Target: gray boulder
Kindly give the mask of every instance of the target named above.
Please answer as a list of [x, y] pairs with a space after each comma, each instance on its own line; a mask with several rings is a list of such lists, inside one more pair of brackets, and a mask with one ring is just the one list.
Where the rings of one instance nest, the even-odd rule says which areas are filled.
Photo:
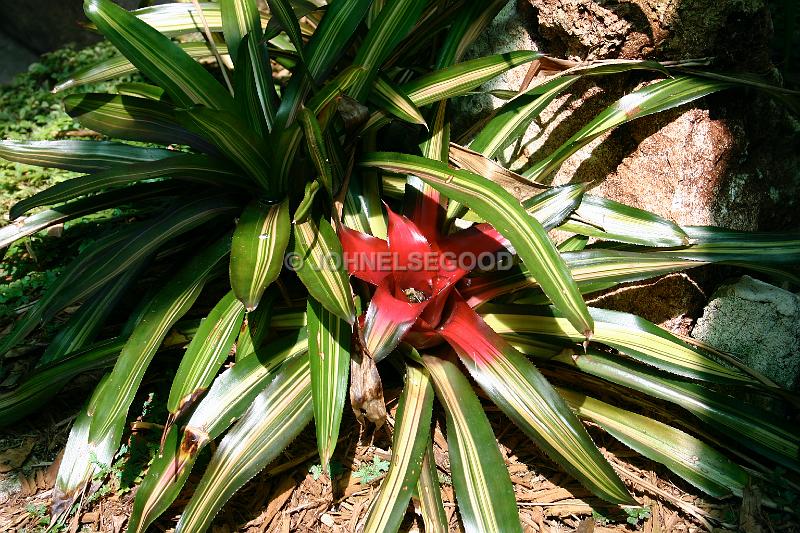
[[721, 286], [712, 296], [711, 300], [693, 329], [692, 336], [717, 348], [737, 355], [747, 365], [785, 388], [797, 390], [800, 385], [800, 296], [748, 276], [744, 276], [735, 282]]

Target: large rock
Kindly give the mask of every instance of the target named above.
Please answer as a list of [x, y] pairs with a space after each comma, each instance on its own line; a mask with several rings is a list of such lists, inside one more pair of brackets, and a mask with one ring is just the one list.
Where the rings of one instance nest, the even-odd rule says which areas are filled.
[[[34, 52], [41, 53], [54, 50], [68, 43], [84, 46], [99, 41], [97, 34], [86, 29], [81, 25], [87, 21], [83, 11], [83, 0], [38, 0], [34, 1], [0, 0], [0, 12], [4, 13], [0, 19], [0, 29]], [[114, 0], [127, 9], [135, 8], [140, 4], [140, 0]]]
[[744, 275], [734, 283], [724, 285], [717, 290], [692, 331], [692, 336], [717, 348], [738, 355], [745, 364], [769, 378], [784, 388], [798, 390], [800, 386], [800, 296]]

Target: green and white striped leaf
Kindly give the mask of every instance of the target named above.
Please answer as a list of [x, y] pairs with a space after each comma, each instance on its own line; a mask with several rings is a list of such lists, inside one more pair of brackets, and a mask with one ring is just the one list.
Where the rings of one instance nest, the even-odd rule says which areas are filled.
[[416, 488], [416, 498], [418, 502], [426, 533], [448, 533], [448, 520], [444, 509], [433, 450], [431, 435], [426, 436], [427, 443], [420, 474]]
[[266, 339], [269, 332], [270, 325], [272, 318], [272, 312], [274, 301], [276, 297], [276, 291], [268, 289], [262, 296], [258, 309], [252, 312], [246, 314], [245, 324], [236, 342], [236, 362], [239, 362], [242, 358], [260, 348]]
[[[184, 144], [203, 152], [216, 153], [215, 147], [201, 136], [189, 131], [177, 121], [174, 107], [167, 103], [144, 98], [120, 95], [87, 93], [71, 95], [63, 99], [66, 113], [77, 120], [81, 125], [111, 138], [124, 139], [139, 142], [148, 142], [165, 145], [176, 144]], [[174, 156], [175, 152], [168, 152], [170, 156]]]
[[[666, 331], [639, 317], [625, 313], [594, 308], [588, 308], [595, 321], [594, 340], [615, 348], [635, 359], [677, 375], [700, 380], [729, 384], [733, 382], [746, 383], [752, 380], [740, 371], [719, 364], [698, 349], [691, 346]], [[482, 307], [481, 314], [488, 325], [497, 333], [533, 333], [567, 339], [578, 342], [583, 341], [583, 336], [564, 318], [551, 308], [537, 308], [534, 315], [529, 306], [518, 306]]]
[[[562, 256], [582, 292], [587, 287], [599, 282], [613, 286], [620, 283], [638, 281], [701, 266], [708, 263], [649, 253], [639, 253], [597, 249], [575, 252], [562, 252]], [[501, 295], [524, 289], [537, 287], [536, 281], [522, 268], [515, 268], [474, 278], [469, 285], [459, 292], [474, 306]], [[527, 298], [517, 302], [530, 302]], [[538, 299], [540, 295], [536, 294], [532, 296]]]
[[590, 195], [584, 195], [580, 205], [573, 215], [560, 228], [562, 230], [600, 239], [649, 246], [672, 247], [689, 244], [689, 237], [677, 224], [645, 210], [632, 207], [610, 200]]
[[705, 423], [731, 438], [737, 443], [795, 471], [800, 473], [800, 435], [797, 428], [774, 418], [762, 408], [751, 405], [742, 396], [742, 391], [731, 388], [729, 393], [716, 392], [699, 384], [667, 378], [655, 371], [637, 364], [590, 350], [587, 354], [557, 355], [554, 360], [575, 367], [586, 373], [683, 407]]
[[85, 0], [84, 7], [87, 16], [97, 27], [100, 32], [147, 77], [163, 88], [177, 105], [186, 107], [198, 104], [214, 109], [234, 109], [232, 97], [222, 85], [204, 68], [167, 37], [154, 28], [115, 4], [110, 0]]
[[229, 355], [244, 320], [245, 308], [231, 290], [222, 298], [202, 322], [182, 358], [171, 387], [167, 403], [167, 409], [174, 416], [180, 413], [197, 398], [198, 394], [206, 390]]
[[302, 64], [306, 64], [303, 50], [304, 46], [298, 20], [289, 0], [267, 0], [271, 14], [274, 20], [280, 23], [281, 27], [293, 45]]
[[35, 412], [60, 391], [62, 387], [79, 375], [113, 366], [113, 365], [126, 339], [114, 338], [96, 343], [80, 351], [71, 353], [49, 364], [38, 367], [30, 374], [13, 390], [0, 393], [0, 427], [7, 427]]
[[[193, 2], [177, 2], [138, 9], [130, 12], [134, 15], [167, 36], [175, 36], [190, 33], [203, 33], [205, 28], [198, 12]], [[200, 8], [210, 31], [216, 33], [224, 31], [222, 5], [218, 2], [199, 2]], [[264, 26], [268, 21], [267, 17], [261, 16], [260, 26]]]
[[484, 155], [489, 158], [496, 157], [498, 153], [519, 137], [529, 125], [531, 121], [535, 119], [553, 99], [571, 86], [580, 77], [576, 76], [564, 76], [549, 81], [508, 101], [498, 110], [496, 115], [478, 134], [469, 145], [471, 149]]
[[[58, 84], [53, 88], [53, 92], [57, 93], [80, 86], [109, 80], [135, 73], [139, 70], [124, 55], [117, 55], [108, 59], [81, 69], [74, 73], [66, 80]], [[187, 55], [196, 60], [208, 59], [214, 57], [212, 50], [206, 42], [187, 42], [177, 44]], [[219, 54], [224, 57], [228, 55], [228, 49], [227, 45], [221, 43], [216, 44]], [[191, 7], [191, 4], [168, 4], [172, 5], [183, 5]], [[117, 90], [121, 92], [118, 85]]]
[[52, 516], [56, 517], [69, 510], [75, 500], [81, 495], [85, 485], [89, 483], [92, 477], [103, 465], [110, 467], [113, 462], [124, 427], [125, 418], [118, 418], [105, 434], [94, 440], [89, 439], [90, 427], [97, 402], [108, 385], [110, 374], [107, 374], [98, 385], [86, 406], [78, 415], [71, 429], [57, 475], [53, 492]]
[[[309, 75], [317, 83], [330, 73], [337, 60], [347, 49], [369, 7], [372, 0], [350, 0], [346, 2], [335, 2], [327, 6], [325, 14], [310, 40], [304, 48], [305, 60], [305, 71], [293, 76], [290, 82], [282, 93], [281, 104], [278, 111], [277, 123], [282, 127], [290, 126], [312, 84]], [[358, 75], [359, 69], [355, 69], [350, 73]]]
[[189, 201], [158, 219], [123, 228], [90, 244], [62, 273], [44, 294], [16, 324], [13, 330], [0, 341], [0, 353], [4, 353], [22, 340], [41, 323], [48, 321], [60, 310], [92, 294], [106, 283], [158, 249], [161, 245], [175, 237], [234, 209], [236, 205], [230, 198], [217, 195], [212, 198], [205, 196]]
[[388, 113], [404, 121], [414, 124], [418, 124], [427, 127], [426, 121], [417, 107], [406, 94], [402, 93], [400, 89], [393, 86], [391, 81], [379, 74], [374, 81], [373, 90], [369, 96], [373, 103]]
[[441, 69], [461, 60], [471, 43], [475, 41], [495, 17], [500, 10], [507, 4], [506, 0], [491, 0], [487, 2], [469, 2], [459, 6], [459, 10], [452, 19], [452, 23], [439, 47], [439, 52], [437, 62], [437, 68]]
[[231, 253], [230, 274], [231, 286], [236, 296], [250, 312], [256, 309], [266, 288], [277, 279], [282, 269], [286, 248], [290, 239], [291, 229], [289, 214], [289, 202], [288, 198], [278, 204], [268, 204], [260, 200], [254, 200], [245, 209], [239, 219], [233, 238]]
[[537, 52], [525, 51], [517, 51], [504, 54], [494, 55], [462, 62], [425, 75], [401, 86], [401, 90], [415, 105], [419, 107], [441, 100], [463, 95], [475, 88], [503, 73], [515, 67], [532, 61], [541, 56]]
[[292, 251], [292, 267], [308, 290], [310, 295], [329, 311], [351, 324], [355, 321], [355, 309], [348, 278], [343, 266], [343, 254], [341, 245], [330, 223], [324, 218], [314, 219], [309, 217], [306, 222], [295, 224]]
[[508, 239], [526, 266], [539, 282], [545, 293], [568, 318], [571, 324], [589, 338], [593, 329], [592, 319], [574, 281], [571, 277], [568, 269], [539, 222], [527, 213], [517, 200], [501, 187], [469, 171], [451, 169], [444, 163], [419, 157], [393, 153], [375, 153], [365, 157], [358, 163], [362, 166], [381, 168], [392, 171], [417, 175], [443, 194], [466, 205], [486, 220], [491, 220], [495, 228]]
[[149, 99], [157, 101], [168, 101], [169, 99], [164, 90], [157, 86], [142, 82], [130, 82], [128, 83], [119, 83], [115, 88], [117, 93], [124, 96], [130, 96]]
[[447, 418], [447, 435], [452, 477], [459, 511], [465, 530], [469, 533], [501, 533], [522, 532], [514, 491], [503, 459], [498, 449], [491, 427], [481, 404], [467, 380], [453, 362], [439, 356], [423, 356], [423, 362], [433, 382], [437, 397], [444, 407]]
[[157, 197], [161, 199], [171, 198], [174, 194], [180, 191], [180, 187], [173, 183], [154, 183], [140, 184], [74, 201], [25, 217], [17, 219], [13, 223], [0, 228], [0, 249], [7, 247], [15, 241], [44, 229], [50, 226], [58, 224], [92, 213], [100, 212], [119, 205], [132, 203], [146, 198]]
[[261, 41], [263, 30], [257, 0], [220, 0], [218, 8], [221, 12], [222, 25], [225, 41], [230, 51], [231, 56], [238, 68], [240, 54], [239, 50], [243, 40], [248, 34], [257, 44]]
[[305, 140], [308, 151], [317, 173], [317, 179], [322, 183], [331, 198], [334, 193], [334, 183], [333, 168], [331, 162], [325, 143], [322, 130], [315, 114], [307, 108], [301, 108], [298, 114], [298, 120], [303, 130]]
[[182, 435], [178, 434], [178, 427], [174, 424], [166, 436], [162, 453], [157, 455], [137, 492], [127, 530], [138, 533], [145, 531], [152, 522], [169, 507], [179, 494], [200, 452], [208, 443], [217, 438], [250, 407], [254, 398], [275, 378], [275, 372], [284, 361], [299, 357], [304, 359], [308, 344], [304, 332], [299, 336], [287, 337], [263, 347], [239, 360], [235, 365], [218, 376], [191, 416]]
[[132, 282], [141, 273], [143, 262], [138, 267], [134, 266], [110, 281], [80, 307], [57, 333], [45, 350], [36, 366], [40, 366], [60, 360], [72, 353], [80, 350], [93, 342], [106, 320], [129, 288]]
[[430, 438], [432, 409], [434, 394], [428, 371], [412, 362], [407, 361], [404, 389], [400, 397], [393, 430], [391, 462], [386, 476], [381, 483], [378, 493], [372, 500], [362, 528], [363, 532], [392, 532], [398, 530], [404, 518], [412, 492], [423, 469], [423, 460]]
[[455, 303], [449, 319], [439, 330], [444, 338], [457, 352], [462, 362], [473, 378], [495, 404], [554, 461], [600, 498], [615, 504], [635, 504], [623, 483], [595, 445], [582, 424], [536, 367], [487, 326], [460, 298]]
[[535, 180], [546, 177], [562, 164], [568, 157], [600, 135], [622, 124], [638, 118], [680, 106], [712, 93], [735, 86], [732, 83], [686, 76], [681, 76], [654, 83], [625, 96], [607, 108], [577, 132], [558, 149], [523, 173], [525, 177]]
[[309, 298], [307, 308], [310, 368], [311, 374], [313, 407], [318, 449], [322, 465], [327, 468], [336, 446], [338, 440], [342, 416], [348, 389], [348, 380], [350, 364], [350, 345], [352, 334], [352, 326], [326, 309], [312, 298]]
[[260, 137], [235, 116], [223, 111], [218, 111], [206, 108], [194, 108], [177, 112], [178, 120], [191, 130], [200, 135], [212, 143], [226, 156], [241, 167], [268, 195], [277, 199], [280, 195], [277, 185], [270, 172], [270, 161], [271, 147], [264, 139]]
[[90, 442], [107, 432], [117, 418], [126, 416], [145, 371], [172, 325], [189, 310], [200, 293], [205, 283], [228, 254], [230, 249], [229, 236], [221, 239], [195, 256], [168, 281], [149, 303], [137, 325], [122, 350], [104, 392], [98, 400], [98, 408], [90, 430]]
[[359, 46], [353, 64], [364, 68], [358, 78], [349, 90], [349, 95], [360, 101], [364, 101], [372, 88], [373, 81], [380, 66], [392, 51], [414, 26], [426, 5], [426, 0], [395, 0], [384, 4], [363, 41]]
[[0, 140], [0, 157], [9, 161], [47, 168], [55, 168], [84, 173], [107, 170], [114, 167], [138, 163], [155, 161], [175, 156], [174, 152], [165, 149], [139, 147], [116, 142], [71, 140], [51, 141], [28, 141]]
[[559, 388], [558, 392], [578, 415], [599, 425], [606, 431], [624, 444], [648, 458], [662, 464], [696, 487], [715, 498], [722, 498], [732, 495], [741, 497], [748, 482], [748, 475], [744, 470], [718, 451], [704, 442], [680, 430], [663, 423], [633, 412], [627, 411], [573, 391]]
[[308, 357], [302, 357], [286, 364], [266, 389], [254, 399], [250, 408], [221, 441], [190, 501], [184, 510], [176, 527], [176, 533], [205, 531], [217, 513], [239, 488], [276, 458], [283, 450], [304, 428], [312, 417], [311, 381]]
[[131, 164], [61, 182], [15, 204], [10, 211], [10, 218], [15, 219], [36, 207], [55, 204], [116, 187], [123, 186], [140, 181], [166, 177], [178, 180], [227, 187], [248, 187], [248, 182], [241, 179], [240, 174], [231, 168], [230, 164], [199, 154], [179, 154], [177, 156], [155, 161]]
[[262, 137], [266, 136], [274, 125], [278, 99], [272, 76], [268, 47], [249, 33], [244, 38], [239, 52], [240, 56], [235, 74], [235, 99], [242, 114], [246, 119], [252, 130]]
[[693, 260], [715, 262], [719, 261], [734, 262], [749, 262], [766, 265], [775, 264], [797, 264], [800, 260], [800, 233], [754, 232], [743, 232], [713, 227], [683, 227], [689, 238], [691, 245], [685, 248], [669, 250], [649, 250], [653, 252], [659, 252]]

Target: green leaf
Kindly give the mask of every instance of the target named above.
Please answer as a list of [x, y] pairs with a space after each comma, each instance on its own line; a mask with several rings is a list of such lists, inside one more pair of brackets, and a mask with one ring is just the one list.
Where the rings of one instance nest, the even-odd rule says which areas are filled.
[[109, 375], [106, 375], [96, 388], [86, 407], [78, 415], [70, 431], [53, 490], [53, 517], [69, 511], [74, 501], [83, 495], [83, 489], [91, 480], [93, 475], [103, 466], [110, 467], [113, 462], [124, 427], [125, 418], [119, 418], [105, 434], [93, 441], [89, 437], [89, 430], [96, 402], [108, 385]]
[[155, 148], [144, 148], [115, 142], [70, 140], [62, 141], [26, 141], [0, 140], [0, 157], [10, 161], [47, 168], [55, 168], [84, 173], [106, 170], [119, 166], [137, 163], [155, 161], [175, 156], [173, 151]]
[[650, 212], [632, 207], [610, 200], [590, 195], [584, 195], [580, 205], [573, 215], [559, 228], [566, 231], [600, 239], [648, 246], [673, 247], [689, 244], [689, 237], [678, 225]]
[[286, 364], [266, 389], [254, 399], [250, 408], [219, 444], [199, 484], [195, 490], [176, 527], [176, 533], [185, 532], [205, 531], [216, 514], [238, 489], [275, 459], [312, 419], [311, 381], [308, 357], [301, 357]]
[[93, 342], [109, 315], [115, 308], [130, 287], [133, 281], [142, 271], [143, 262], [138, 266], [132, 267], [119, 276], [111, 280], [87, 301], [73, 314], [48, 345], [36, 366], [40, 366], [57, 361], [83, 348]]
[[231, 291], [222, 298], [203, 321], [183, 356], [172, 383], [166, 407], [172, 415], [178, 415], [197, 398], [198, 394], [206, 390], [229, 355], [244, 320], [245, 310], [243, 306]]
[[301, 63], [305, 64], [305, 59], [303, 51], [304, 45], [297, 17], [288, 0], [267, 0], [270, 10], [271, 15], [278, 21], [293, 45], [300, 59]]
[[278, 277], [283, 267], [285, 250], [290, 239], [291, 227], [289, 216], [289, 198], [278, 204], [268, 204], [260, 200], [254, 200], [245, 209], [239, 219], [233, 238], [231, 253], [230, 274], [231, 286], [236, 296], [249, 311], [255, 311], [264, 292]]
[[58, 311], [92, 294], [110, 280], [155, 251], [165, 242], [221, 215], [231, 212], [237, 205], [224, 196], [215, 195], [214, 197], [202, 196], [190, 201], [154, 220], [123, 228], [91, 244], [77, 259], [70, 263], [45, 294], [28, 310], [23, 320], [19, 320], [12, 331], [0, 341], [0, 353], [4, 353], [23, 339], [41, 323], [50, 320]]
[[496, 115], [480, 132], [470, 144], [470, 149], [481, 153], [490, 158], [495, 157], [498, 153], [521, 135], [533, 119], [535, 119], [553, 99], [571, 86], [580, 77], [576, 76], [564, 76], [552, 80], [514, 98], [507, 102], [498, 110]]
[[680, 106], [712, 93], [732, 87], [732, 83], [692, 77], [682, 76], [657, 82], [628, 94], [607, 108], [577, 132], [558, 149], [523, 173], [525, 177], [536, 180], [548, 176], [576, 151], [607, 131], [632, 120]]
[[[193, 1], [183, 3], [169, 3], [147, 7], [132, 11], [132, 14], [167, 36], [175, 36], [190, 33], [204, 33], [204, 27]], [[206, 22], [211, 32], [217, 33], [224, 31], [223, 20], [223, 14], [221, 4], [217, 2], [201, 2], [199, 4]], [[267, 17], [262, 17], [260, 23], [261, 27], [267, 23]]]
[[220, 0], [219, 7], [222, 17], [222, 27], [226, 43], [237, 66], [240, 66], [238, 61], [240, 45], [247, 34], [257, 43], [259, 43], [263, 33], [259, 10], [256, 0]]
[[295, 224], [292, 251], [292, 267], [308, 290], [311, 296], [330, 312], [351, 324], [355, 321], [355, 309], [347, 274], [343, 267], [343, 254], [340, 242], [329, 222], [323, 218], [314, 219], [309, 217], [306, 222]]
[[750, 262], [758, 264], [795, 264], [800, 262], [800, 233], [794, 232], [781, 233], [775, 232], [744, 232], [713, 227], [697, 227], [683, 227], [689, 238], [690, 246], [684, 248], [667, 250], [649, 250], [653, 252], [658, 252], [692, 260], [714, 262], [718, 261], [737, 262]]
[[459, 510], [465, 531], [479, 533], [487, 532], [508, 533], [522, 530], [519, 519], [514, 491], [503, 459], [498, 449], [492, 429], [481, 405], [468, 381], [453, 362], [438, 356], [423, 356], [422, 360], [432, 379], [437, 397], [445, 409], [447, 420], [447, 435], [452, 477]]
[[517, 51], [504, 54], [494, 55], [467, 61], [430, 73], [403, 85], [399, 88], [416, 106], [420, 107], [440, 100], [463, 95], [508, 70], [536, 59], [541, 56], [537, 52], [523, 51]]
[[587, 354], [571, 356], [559, 355], [555, 357], [556, 361], [575, 367], [583, 372], [675, 404], [689, 411], [703, 422], [731, 438], [737, 443], [795, 471], [800, 473], [800, 435], [795, 427], [774, 418], [762, 408], [753, 406], [745, 400], [743, 390], [731, 388], [729, 393], [716, 392], [699, 384], [667, 378], [655, 371], [638, 364], [590, 350]]
[[147, 305], [142, 317], [123, 348], [112, 373], [105, 392], [98, 401], [98, 408], [90, 430], [90, 441], [106, 433], [117, 418], [126, 416], [145, 371], [172, 325], [189, 310], [200, 293], [205, 283], [228, 254], [230, 249], [229, 237], [227, 235], [195, 256], [169, 280]]
[[400, 89], [393, 86], [391, 82], [384, 76], [378, 75], [374, 81], [373, 91], [370, 94], [370, 99], [379, 107], [388, 113], [400, 119], [413, 124], [418, 124], [427, 127], [426, 121], [417, 107], [406, 94], [402, 93]]
[[247, 187], [248, 182], [242, 180], [240, 175], [229, 164], [203, 155], [177, 153], [177, 156], [155, 161], [131, 164], [61, 182], [46, 189], [15, 204], [10, 211], [10, 218], [15, 219], [35, 207], [54, 204], [74, 199], [78, 197], [140, 181], [167, 177], [178, 180], [225, 187]]
[[432, 409], [434, 395], [428, 371], [409, 360], [406, 364], [405, 384], [399, 400], [393, 431], [391, 462], [386, 476], [381, 483], [378, 493], [372, 500], [364, 521], [363, 532], [372, 532], [397, 531], [403, 520], [414, 488], [422, 470], [422, 463], [430, 438]]
[[185, 124], [187, 128], [199, 134], [212, 143], [224, 154], [243, 169], [268, 195], [277, 199], [280, 193], [270, 171], [270, 161], [271, 147], [264, 139], [260, 137], [235, 116], [223, 111], [218, 111], [206, 108], [195, 108], [178, 111], [177, 115], [180, 122]]
[[102, 34], [145, 75], [166, 91], [177, 105], [187, 107], [197, 103], [213, 109], [234, 109], [233, 100], [224, 87], [202, 66], [193, 59], [167, 37], [149, 25], [115, 4], [110, 0], [85, 0], [84, 7], [87, 16], [97, 27]]
[[49, 364], [39, 367], [24, 379], [24, 381], [11, 391], [0, 393], [0, 427], [7, 427], [35, 412], [60, 391], [62, 387], [79, 375], [112, 366], [124, 344], [125, 339], [115, 338], [96, 343], [80, 351], [68, 354]]
[[[117, 55], [108, 59], [81, 69], [75, 72], [66, 80], [58, 84], [52, 89], [56, 93], [87, 84], [92, 84], [122, 77], [137, 72], [137, 68], [124, 55]], [[214, 58], [212, 50], [206, 42], [188, 42], [177, 44], [185, 53], [195, 60]], [[222, 56], [228, 55], [228, 47], [221, 43], [216, 45], [219, 52]], [[197, 32], [204, 31], [200, 27]], [[182, 4], [190, 7], [190, 4]], [[117, 86], [118, 92], [121, 86]]]
[[121, 83], [116, 86], [116, 92], [123, 96], [130, 96], [149, 99], [157, 101], [168, 101], [168, 97], [163, 89], [157, 86], [151, 84], [140, 82], [131, 82], [127, 83]]
[[718, 451], [704, 442], [678, 429], [639, 414], [627, 411], [573, 391], [559, 388], [559, 393], [579, 416], [600, 425], [603, 429], [629, 447], [648, 458], [662, 464], [696, 487], [715, 498], [724, 498], [733, 494], [741, 497], [748, 482], [748, 475], [744, 470]]
[[0, 249], [4, 248], [14, 242], [24, 237], [35, 233], [50, 226], [68, 221], [88, 214], [102, 211], [111, 207], [153, 197], [164, 199], [179, 191], [180, 187], [172, 183], [149, 183], [136, 185], [96, 195], [64, 204], [36, 214], [17, 219], [13, 223], [0, 228]]
[[495, 228], [509, 240], [522, 260], [541, 285], [545, 293], [568, 318], [571, 324], [586, 336], [592, 336], [592, 319], [569, 271], [540, 223], [526, 212], [517, 200], [501, 187], [471, 172], [451, 169], [444, 163], [415, 156], [391, 153], [375, 153], [361, 159], [359, 165], [369, 167], [377, 167], [392, 171], [417, 175], [442, 193], [468, 206], [486, 220], [491, 220]]
[[491, 22], [502, 8], [507, 4], [506, 0], [491, 0], [487, 2], [468, 2], [459, 6], [459, 10], [447, 20], [451, 25], [439, 47], [436, 68], [440, 69], [447, 67], [460, 60], [472, 42], [474, 42]]
[[432, 444], [431, 435], [427, 434], [426, 439], [427, 443], [419, 478], [416, 487], [416, 497], [418, 502], [426, 533], [448, 533], [448, 521], [443, 505]]
[[413, 27], [426, 5], [426, 0], [395, 0], [385, 4], [376, 18], [363, 41], [359, 46], [353, 64], [364, 68], [356, 81], [350, 88], [349, 95], [360, 101], [364, 101], [372, 87], [372, 83], [379, 67], [392, 51]]
[[[595, 321], [594, 340], [615, 348], [635, 359], [670, 373], [689, 378], [726, 384], [751, 382], [751, 378], [739, 371], [717, 363], [706, 354], [684, 342], [668, 332], [639, 317], [625, 313], [594, 308], [588, 308]], [[572, 327], [568, 321], [550, 308], [537, 308], [533, 312], [529, 306], [518, 306], [482, 307], [481, 314], [488, 325], [497, 333], [532, 333], [579, 341], [583, 340], [582, 335]]]
[[[118, 95], [89, 93], [70, 95], [63, 100], [66, 113], [77, 120], [81, 125], [112, 138], [132, 140], [138, 142], [148, 142], [167, 145], [174, 144], [185, 144], [203, 152], [216, 153], [214, 146], [202, 137], [188, 130], [177, 121], [174, 107], [167, 103], [143, 98]], [[172, 157], [176, 152], [168, 152]]]
[[157, 456], [137, 492], [128, 528], [132, 532], [143, 532], [161, 514], [169, 507], [179, 494], [200, 452], [208, 443], [217, 438], [250, 407], [254, 399], [274, 378], [282, 363], [293, 358], [305, 359], [308, 343], [304, 333], [293, 338], [288, 336], [250, 353], [216, 378], [211, 387], [192, 414], [180, 439], [177, 427], [173, 425], [165, 438], [163, 452]]
[[597, 448], [581, 423], [537, 368], [486, 325], [464, 301], [459, 299], [455, 304], [449, 319], [439, 330], [444, 338], [456, 351], [470, 374], [489, 397], [506, 415], [554, 461], [596, 495], [614, 504], [634, 504], [633, 500], [623, 483]]
[[270, 323], [272, 319], [272, 310], [277, 291], [268, 289], [262, 297], [258, 309], [252, 312], [247, 313], [244, 326], [237, 340], [236, 347], [236, 362], [260, 348], [266, 339], [269, 332]]
[[243, 39], [239, 54], [238, 66], [234, 73], [236, 82], [235, 97], [241, 113], [247, 120], [250, 128], [264, 138], [274, 126], [278, 99], [274, 86], [268, 49], [266, 45], [260, 42], [249, 33]]
[[[335, 2], [329, 5], [320, 23], [304, 49], [306, 72], [293, 77], [283, 93], [278, 113], [277, 123], [283, 127], [291, 125], [311, 85], [320, 81], [329, 74], [338, 59], [348, 48], [350, 41], [357, 32], [358, 27], [365, 15], [372, 0], [351, 0], [344, 2]], [[314, 79], [309, 81], [308, 76]]]
[[322, 467], [328, 467], [338, 440], [341, 421], [347, 392], [350, 363], [350, 347], [352, 328], [347, 322], [330, 312], [313, 299], [309, 297], [307, 306], [309, 351], [314, 417], [316, 429], [317, 443]]
[[317, 172], [317, 178], [323, 185], [330, 196], [333, 197], [334, 192], [334, 183], [333, 170], [329, 156], [326, 148], [322, 130], [314, 113], [306, 108], [301, 108], [298, 114], [298, 119], [303, 130], [307, 148], [312, 161]]

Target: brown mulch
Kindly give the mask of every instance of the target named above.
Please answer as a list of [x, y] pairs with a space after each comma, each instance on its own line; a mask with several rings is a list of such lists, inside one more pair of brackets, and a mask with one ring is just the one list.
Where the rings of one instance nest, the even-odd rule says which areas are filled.
[[[651, 508], [651, 516], [635, 526], [625, 523], [625, 515], [589, 495], [582, 487], [554, 465], [492, 405], [485, 406], [512, 480], [525, 532], [633, 532], [657, 533], [707, 531], [735, 531], [742, 505], [740, 501], [719, 501], [708, 499], [662, 467], [635, 454], [598, 430], [591, 433], [640, 504]], [[354, 532], [367, 511], [371, 498], [379, 488], [382, 476], [366, 484], [354, 474], [362, 463], [372, 462], [374, 457], [390, 459], [392, 417], [399, 389], [385, 391], [390, 408], [387, 427], [376, 430], [362, 428], [347, 410], [335, 459], [344, 471], [332, 480], [324, 474], [315, 479], [308, 468], [318, 461], [313, 429], [308, 427], [274, 463], [248, 483], [219, 513], [212, 529], [214, 533], [306, 532]], [[50, 413], [31, 420], [21, 428], [0, 437], [0, 472], [4, 459], [13, 459], [0, 478], [0, 532], [45, 531], [40, 515], [48, 504], [57, 468], [57, 456], [65, 441], [74, 416], [59, 418]], [[132, 505], [133, 493], [117, 495], [113, 493], [89, 505], [84, 505], [68, 524], [68, 531], [123, 532]], [[435, 411], [434, 453], [451, 531], [462, 531], [450, 478], [443, 416]], [[800, 522], [769, 523], [757, 502], [748, 501], [742, 521], [751, 525], [746, 531], [799, 531]], [[151, 531], [171, 531], [177, 522], [181, 506], [187, 502], [193, 486], [199, 481], [199, 473], [193, 473], [184, 491], [172, 508], [151, 527]], [[411, 502], [403, 526], [402, 531], [424, 531], [424, 525]], [[158, 428], [153, 427], [146, 436], [157, 441]], [[17, 490], [10, 493], [6, 489], [16, 481]], [[593, 509], [612, 521], [593, 515]]]

